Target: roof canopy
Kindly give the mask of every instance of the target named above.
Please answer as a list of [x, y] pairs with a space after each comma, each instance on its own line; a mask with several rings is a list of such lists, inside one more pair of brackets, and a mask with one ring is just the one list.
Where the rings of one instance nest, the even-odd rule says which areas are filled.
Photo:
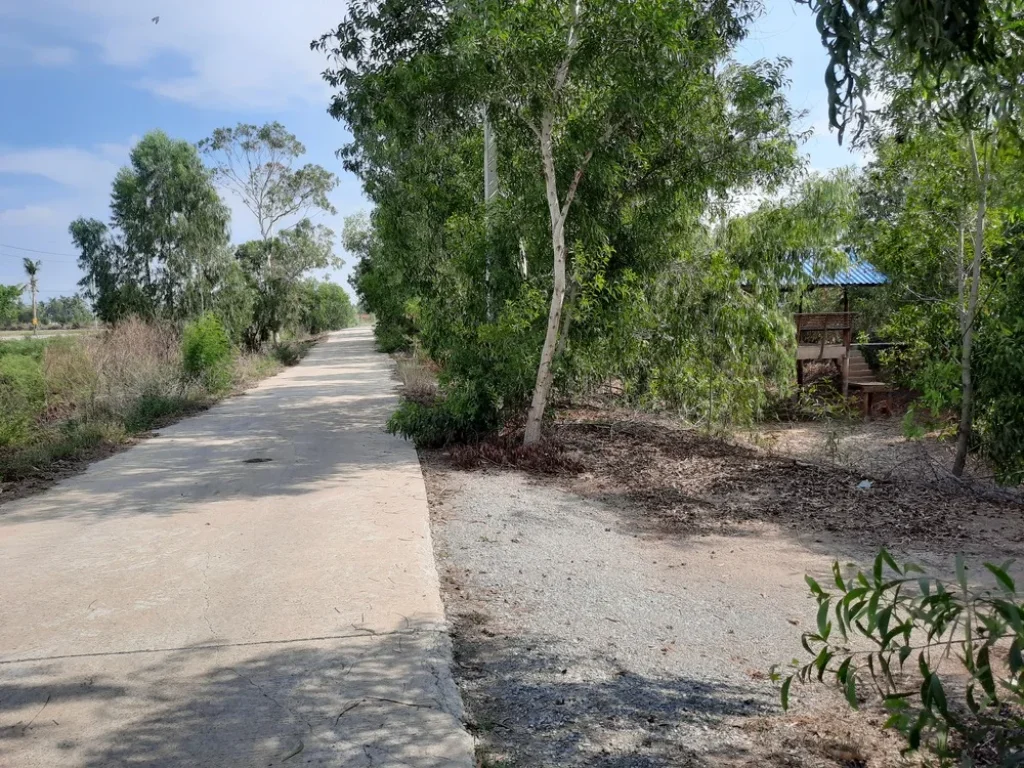
[[849, 264], [847, 268], [831, 275], [822, 273], [816, 266], [816, 259], [812, 256], [807, 258], [803, 261], [802, 268], [809, 281], [810, 287], [831, 287], [876, 286], [883, 285], [888, 282], [888, 278], [872, 265], [865, 261], [861, 260], [852, 247], [843, 248], [849, 257]]

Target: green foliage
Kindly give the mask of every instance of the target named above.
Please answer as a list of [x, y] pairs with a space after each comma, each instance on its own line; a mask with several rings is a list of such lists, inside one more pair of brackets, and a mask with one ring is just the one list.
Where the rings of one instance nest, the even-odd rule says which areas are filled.
[[221, 392], [231, 385], [231, 363], [234, 353], [230, 338], [222, 323], [214, 314], [208, 313], [185, 326], [182, 337], [182, 364], [185, 375], [203, 380], [205, 386], [212, 392]]
[[1024, 281], [1024, 223], [1012, 218], [1006, 225], [1003, 244], [995, 251], [990, 303], [982, 321], [982, 327], [975, 352], [978, 402], [976, 422], [982, 450], [995, 466], [1001, 480], [1010, 484], [1018, 484], [1024, 481], [1024, 394], [1020, 388], [1024, 377]]
[[[890, 285], [875, 296], [880, 335], [897, 344], [880, 354], [882, 364], [897, 383], [921, 392], [921, 405], [936, 415], [946, 416], [963, 405], [962, 388], [963, 340], [961, 309], [966, 304], [960, 282], [973, 255], [970, 235], [978, 208], [972, 198], [971, 157], [962, 134], [955, 130], [921, 130], [916, 135], [884, 138], [877, 146], [878, 155], [860, 183], [860, 209], [855, 235], [862, 253], [890, 277]], [[1024, 399], [1020, 395], [1022, 333], [1019, 308], [1024, 298], [1020, 277], [1024, 250], [1024, 232], [1015, 212], [1024, 199], [1019, 181], [1022, 161], [1019, 151], [1006, 141], [993, 143], [985, 247], [979, 273], [980, 309], [971, 328], [975, 341], [970, 357], [974, 387], [974, 424], [972, 444], [991, 460], [998, 475], [1004, 482], [1019, 483], [1024, 477]]]
[[211, 301], [210, 310], [220, 321], [235, 345], [241, 345], [246, 341], [254, 322], [255, 311], [258, 301], [256, 286], [240, 262], [236, 260], [231, 262], [224, 270], [218, 288]]
[[[150, 391], [144, 393], [134, 402], [124, 417], [123, 424], [129, 434], [136, 434], [149, 431], [178, 418], [196, 408], [196, 401], [177, 395]], [[212, 391], [220, 391], [224, 388], [219, 371], [214, 377], [214, 385], [221, 388]]]
[[41, 414], [46, 402], [46, 389], [41, 362], [35, 354], [16, 354], [2, 348], [15, 342], [2, 342], [0, 346], [0, 352], [7, 352], [0, 356], [0, 410], [3, 414], [0, 424], [0, 448], [27, 439], [31, 433], [34, 421]]
[[276, 343], [271, 347], [271, 353], [274, 359], [282, 365], [289, 367], [296, 365], [300, 362], [309, 350], [311, 342], [290, 340]]
[[0, 285], [0, 324], [6, 324], [11, 323], [17, 320], [20, 306], [20, 297], [24, 287], [20, 285]]
[[39, 302], [38, 315], [40, 323], [46, 325], [58, 325], [73, 328], [82, 328], [92, 323], [94, 318], [93, 314], [85, 300], [80, 295], [56, 297], [48, 301]]
[[[914, 564], [900, 565], [883, 549], [868, 572], [833, 565], [833, 585], [821, 585], [808, 575], [807, 582], [818, 606], [816, 629], [803, 633], [802, 644], [811, 661], [802, 664], [794, 659], [795, 672], [785, 677], [775, 667], [772, 679], [782, 680], [782, 704], [788, 709], [792, 681], [827, 680], [844, 692], [850, 706], [856, 710], [868, 689], [878, 694], [890, 716], [885, 724], [906, 736], [908, 750], [930, 750], [945, 764], [971, 764], [973, 750], [982, 748], [995, 754], [997, 764], [1016, 764], [1024, 752], [1024, 679], [1022, 603], [1007, 564], [984, 563], [984, 572], [971, 573], [962, 557], [957, 556], [955, 581], [932, 578]], [[870, 650], [853, 650], [855, 637], [867, 638]], [[959, 676], [967, 677], [965, 687], [956, 683]], [[984, 577], [990, 586], [976, 583]], [[1006, 665], [997, 662], [1005, 653]]]
[[307, 280], [300, 287], [301, 315], [299, 324], [306, 333], [316, 335], [329, 331], [344, 329], [356, 324], [356, 313], [348, 294], [341, 286], [330, 282], [320, 282], [313, 280]]
[[[348, 169], [360, 177], [374, 213], [345, 221], [345, 248], [357, 257], [352, 281], [362, 306], [375, 315], [378, 346], [388, 352], [419, 345], [442, 367], [437, 405], [405, 408], [392, 424], [401, 433], [430, 444], [470, 436], [522, 418], [534, 390], [555, 280], [553, 245], [564, 233], [568, 285], [554, 368], [556, 395], [577, 395], [614, 377], [629, 376], [638, 396], [661, 402], [716, 370], [720, 357], [730, 357], [736, 367], [717, 377], [722, 382], [743, 379], [743, 400], [754, 396], [762, 360], [755, 351], [749, 366], [737, 359], [756, 346], [696, 341], [689, 346], [660, 341], [663, 323], [695, 336], [714, 323], [672, 313], [672, 290], [692, 298], [686, 309], [715, 315], [706, 303], [719, 299], [738, 315], [764, 314], [764, 305], [743, 298], [737, 269], [728, 264], [720, 271], [734, 277], [725, 294], [712, 297], [714, 280], [704, 281], [701, 268], [713, 258], [707, 222], [730, 192], [756, 187], [771, 190], [791, 178], [798, 165], [781, 63], [763, 62], [748, 68], [726, 62], [741, 36], [749, 7], [699, 4], [682, 0], [649, 4], [598, 2], [578, 6], [551, 1], [525, 5], [381, 3], [358, 1], [342, 24], [316, 44], [333, 58], [325, 79], [338, 90], [330, 111], [348, 124], [354, 140], [339, 153]], [[484, 105], [496, 133], [502, 194], [484, 206], [481, 199], [482, 136], [479, 105]], [[657, 396], [651, 396], [650, 345], [661, 344]], [[680, 275], [697, 283], [672, 287]]]
[[254, 299], [253, 318], [247, 332], [249, 345], [254, 348], [283, 329], [300, 325], [303, 309], [302, 276], [312, 270], [341, 265], [333, 253], [333, 232], [326, 227], [315, 225], [306, 219], [271, 239], [246, 242], [236, 250], [236, 259], [247, 276]]
[[[887, 79], [886, 90], [914, 114], [930, 106], [955, 119], [969, 123], [983, 113], [1010, 113], [1015, 106], [1014, 88], [1019, 88], [1024, 50], [1018, 33], [1019, 11], [1016, 5], [984, 0], [961, 0], [924, 4], [911, 0], [882, 0], [872, 3], [847, 3], [842, 0], [798, 0], [816, 12], [818, 28], [830, 59], [825, 75], [831, 125], [839, 129], [840, 141], [848, 124], [866, 120], [867, 94], [881, 91], [879, 80]], [[899, 94], [898, 87], [910, 92]]]
[[449, 392], [443, 400], [430, 405], [408, 400], [403, 401], [387, 423], [388, 431], [413, 441], [417, 447], [441, 447], [449, 444], [474, 442], [501, 426], [494, 408], [485, 400], [486, 394], [476, 387], [467, 387]]

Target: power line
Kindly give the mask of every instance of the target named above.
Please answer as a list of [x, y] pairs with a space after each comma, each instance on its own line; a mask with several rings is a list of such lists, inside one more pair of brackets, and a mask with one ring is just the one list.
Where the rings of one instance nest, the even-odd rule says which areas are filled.
[[77, 259], [78, 255], [64, 253], [52, 252], [21, 247], [3, 243], [0, 243], [0, 247], [10, 248], [16, 250], [46, 255], [58, 256], [62, 256]]
[[[47, 264], [55, 263], [66, 264], [77, 264], [77, 259], [74, 261], [67, 259], [60, 259], [48, 257], [39, 260]], [[0, 256], [17, 260], [22, 260], [27, 257], [23, 254], [7, 253], [1, 250], [0, 251]]]

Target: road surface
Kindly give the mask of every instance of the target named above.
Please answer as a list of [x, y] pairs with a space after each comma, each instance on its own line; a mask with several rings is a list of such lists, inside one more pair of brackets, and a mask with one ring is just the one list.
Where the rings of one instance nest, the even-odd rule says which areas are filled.
[[432, 552], [425, 490], [414, 450], [381, 430], [395, 402], [388, 358], [374, 352], [369, 328], [331, 334], [302, 364], [113, 458], [41, 495], [0, 507], [0, 767], [23, 768], [304, 766], [470, 768], [472, 740], [461, 726], [461, 705], [450, 675], [450, 655]]

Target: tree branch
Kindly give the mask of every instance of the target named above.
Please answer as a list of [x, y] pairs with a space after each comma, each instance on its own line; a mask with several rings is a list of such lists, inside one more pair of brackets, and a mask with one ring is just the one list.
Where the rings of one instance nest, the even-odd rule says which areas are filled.
[[560, 214], [560, 218], [564, 221], [568, 213], [568, 211], [575, 197], [579, 184], [594, 154], [596, 148], [603, 146], [613, 134], [621, 122], [614, 124], [609, 124], [605, 132], [594, 147], [587, 151], [581, 164], [574, 174], [573, 179], [567, 192], [565, 201], [561, 208]]
[[567, 52], [565, 57], [556, 70], [554, 82], [554, 91], [557, 95], [564, 86], [567, 79], [572, 59], [578, 46], [578, 37], [576, 33], [576, 28], [579, 18], [581, 10], [581, 0], [573, 0], [571, 8], [572, 12], [569, 27], [567, 43]]

